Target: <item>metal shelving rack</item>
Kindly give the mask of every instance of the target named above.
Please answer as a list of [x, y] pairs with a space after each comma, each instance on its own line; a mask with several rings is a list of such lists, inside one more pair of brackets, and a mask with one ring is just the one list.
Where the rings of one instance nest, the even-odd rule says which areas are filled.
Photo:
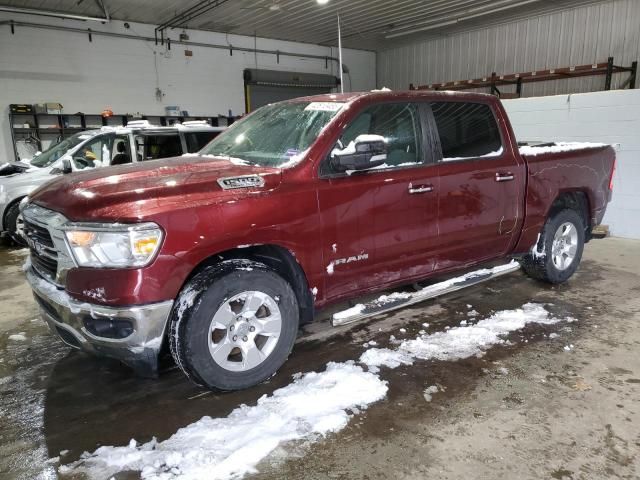
[[630, 72], [629, 77], [622, 83], [621, 88], [636, 88], [637, 70], [638, 62], [634, 61], [630, 67], [626, 67], [615, 65], [613, 57], [609, 57], [607, 62], [586, 65], [582, 65], [544, 70], [501, 75], [494, 72], [489, 76], [477, 79], [462, 80], [416, 86], [410, 83], [409, 90], [461, 90], [481, 88], [489, 88], [491, 93], [498, 96], [502, 96], [499, 86], [516, 85], [516, 97], [521, 97], [523, 84], [528, 83], [573, 78], [587, 76], [605, 75], [605, 90], [610, 90], [613, 74], [617, 73]]
[[[104, 117], [100, 114], [91, 114], [77, 113], [73, 114], [39, 113], [15, 113], [9, 112], [9, 118], [11, 137], [15, 159], [19, 160], [16, 144], [16, 140], [30, 135], [38, 144], [38, 149], [42, 150], [43, 142], [47, 137], [54, 136], [54, 141], [56, 142], [76, 133], [85, 130], [97, 129], [106, 126], [126, 126], [129, 121], [136, 120], [148, 120], [152, 125], [167, 126], [186, 121], [203, 120], [214, 126], [220, 126], [220, 118], [225, 119], [228, 126], [235, 121], [237, 117], [203, 116], [181, 116], [151, 115], [135, 116], [120, 114]], [[29, 124], [28, 128], [22, 125]]]

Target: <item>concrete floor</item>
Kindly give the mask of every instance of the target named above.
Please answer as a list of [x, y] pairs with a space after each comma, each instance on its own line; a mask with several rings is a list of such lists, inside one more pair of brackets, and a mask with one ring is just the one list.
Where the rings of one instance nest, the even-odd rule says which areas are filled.
[[[85, 450], [93, 451], [100, 445], [125, 445], [131, 437], [144, 442], [155, 436], [162, 439], [203, 416], [224, 416], [241, 403], [252, 404], [262, 395], [289, 383], [293, 373], [323, 368], [326, 362], [356, 359], [363, 350], [362, 342], [374, 339], [384, 346], [392, 333], [399, 338], [417, 335], [423, 321], [431, 323], [430, 332], [459, 324], [468, 303], [483, 316], [500, 309], [517, 308], [528, 301], [549, 302], [553, 313], [577, 317], [577, 323], [530, 327], [510, 337], [511, 345], [492, 348], [484, 357], [455, 362], [424, 362], [382, 373], [390, 387], [388, 397], [354, 418], [343, 431], [311, 444], [285, 445], [261, 464], [256, 479], [388, 478], [489, 479], [582, 479], [639, 478], [640, 428], [640, 242], [612, 238], [589, 243], [579, 273], [567, 284], [554, 288], [535, 282], [518, 273], [360, 325], [333, 329], [323, 320], [306, 329], [284, 369], [268, 383], [241, 393], [213, 394], [194, 387], [169, 363], [159, 380], [139, 380], [117, 363], [68, 351], [37, 318], [37, 310], [22, 276], [23, 252], [0, 247], [0, 433], [0, 479], [56, 478], [57, 461], [46, 461], [60, 455], [62, 464], [75, 460]], [[436, 384], [443, 390], [426, 403], [422, 393], [426, 386]], [[116, 478], [139, 478], [126, 472]], [[27, 339], [8, 339], [18, 333]], [[399, 335], [401, 325], [408, 331]]]

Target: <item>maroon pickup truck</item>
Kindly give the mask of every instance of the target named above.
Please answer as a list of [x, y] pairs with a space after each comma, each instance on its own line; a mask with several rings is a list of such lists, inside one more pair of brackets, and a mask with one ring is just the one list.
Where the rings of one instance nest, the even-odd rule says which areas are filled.
[[489, 261], [518, 258], [529, 276], [552, 283], [563, 282], [575, 272], [592, 227], [600, 223], [611, 196], [615, 152], [606, 145], [551, 144], [525, 147], [521, 152], [501, 103], [491, 95], [438, 92], [374, 92], [308, 97], [264, 106], [231, 127], [197, 154], [60, 177], [32, 194], [22, 210], [30, 254], [25, 270], [44, 318], [59, 338], [72, 347], [122, 360], [142, 374], [156, 374], [159, 353], [168, 346], [178, 366], [197, 384], [225, 390], [249, 387], [272, 376], [291, 353], [300, 324], [313, 320], [314, 311], [330, 303], [464, 269]]

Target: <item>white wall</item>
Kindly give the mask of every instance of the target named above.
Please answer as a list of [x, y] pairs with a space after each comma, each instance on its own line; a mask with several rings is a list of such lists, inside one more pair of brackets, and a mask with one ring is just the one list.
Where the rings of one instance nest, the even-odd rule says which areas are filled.
[[[13, 158], [8, 119], [8, 104], [15, 103], [61, 102], [65, 113], [98, 113], [108, 107], [118, 114], [139, 112], [149, 115], [164, 114], [165, 105], [178, 105], [192, 115], [226, 115], [230, 109], [234, 115], [244, 113], [243, 69], [257, 67], [254, 53], [234, 51], [232, 57], [228, 51], [203, 47], [189, 47], [194, 57], [184, 57], [185, 46], [173, 44], [171, 50], [151, 42], [94, 35], [90, 43], [87, 34], [29, 28], [17, 26], [13, 36], [8, 25], [0, 26], [0, 161]], [[375, 53], [345, 49], [343, 62], [349, 67], [352, 91], [375, 89], [376, 62]], [[153, 37], [154, 26], [131, 23], [131, 29], [125, 29], [122, 21], [105, 24], [12, 15], [0, 13], [0, 20], [18, 20]], [[257, 68], [337, 75], [337, 63], [331, 61], [326, 69], [324, 60], [281, 56], [278, 64], [275, 55], [258, 54]], [[257, 49], [275, 50], [337, 57], [335, 50], [322, 46], [257, 38]], [[254, 38], [188, 30], [190, 41], [253, 48]], [[160, 102], [154, 97], [157, 85], [166, 94]], [[179, 32], [171, 31], [174, 40]]]
[[609, 225], [612, 235], [631, 238], [640, 238], [640, 89], [624, 90], [508, 100], [502, 100], [514, 127], [516, 138], [520, 141], [534, 140], [543, 141], [578, 141], [601, 142], [619, 145], [617, 153], [617, 166], [614, 178], [614, 192], [612, 201], [609, 205], [603, 223]]

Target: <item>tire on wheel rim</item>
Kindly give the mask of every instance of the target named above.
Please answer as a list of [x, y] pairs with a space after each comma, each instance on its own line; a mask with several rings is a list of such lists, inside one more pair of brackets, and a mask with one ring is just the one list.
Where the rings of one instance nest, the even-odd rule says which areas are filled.
[[247, 388], [263, 381], [272, 376], [288, 357], [294, 344], [298, 328], [298, 303], [292, 288], [283, 278], [263, 264], [244, 260], [230, 260], [206, 269], [192, 278], [182, 290], [172, 314], [169, 334], [170, 348], [175, 361], [191, 380], [206, 387], [224, 390], [233, 390]]
[[526, 273], [533, 278], [551, 283], [561, 283], [567, 280], [574, 274], [578, 267], [583, 253], [585, 234], [583, 218], [573, 209], [564, 209], [556, 212], [547, 219], [533, 253], [524, 257], [523, 266]]
[[24, 222], [19, 210], [19, 202], [14, 202], [7, 210], [5, 217], [5, 229], [8, 233], [14, 242], [21, 246], [27, 246], [22, 236], [22, 233]]

